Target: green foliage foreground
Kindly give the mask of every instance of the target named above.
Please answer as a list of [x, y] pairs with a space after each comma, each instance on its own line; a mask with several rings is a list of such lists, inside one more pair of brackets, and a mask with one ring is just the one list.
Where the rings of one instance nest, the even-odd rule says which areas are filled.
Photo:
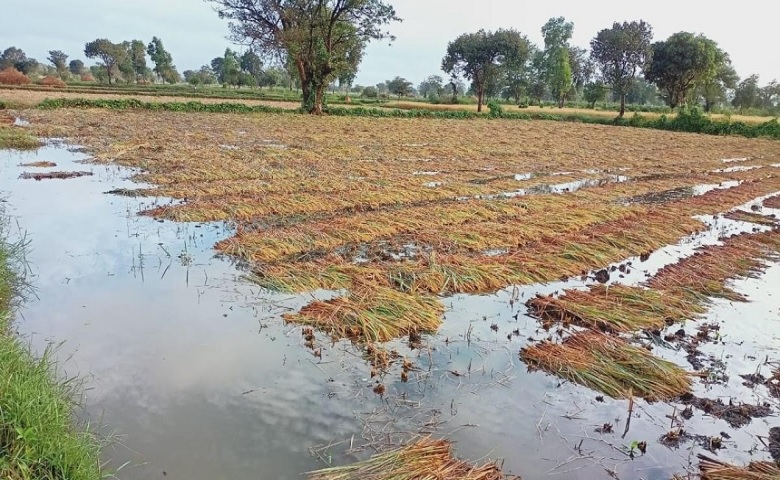
[[8, 244], [5, 240], [2, 215], [0, 210], [0, 478], [15, 480], [93, 480], [101, 478], [99, 455], [100, 446], [96, 438], [85, 429], [79, 430], [74, 426], [72, 412], [75, 387], [72, 381], [58, 382], [53, 362], [48, 352], [37, 360], [27, 347], [9, 330], [12, 302], [21, 281], [17, 275], [21, 254], [21, 246]]
[[[681, 108], [677, 114], [671, 117], [663, 115], [657, 118], [645, 118], [638, 113], [628, 118], [617, 118], [613, 119], [585, 114], [558, 114], [519, 112], [504, 112], [496, 108], [487, 115], [469, 111], [449, 110], [444, 111], [387, 109], [356, 107], [331, 107], [326, 110], [327, 115], [340, 116], [403, 118], [464, 119], [489, 118], [498, 118], [514, 120], [535, 120], [564, 121], [593, 124], [623, 126], [715, 135], [737, 135], [751, 138], [762, 137], [780, 139], [780, 124], [777, 118], [760, 124], [750, 124], [738, 121], [723, 121], [713, 120], [696, 108]], [[145, 102], [135, 99], [109, 100], [74, 99], [46, 99], [38, 105], [40, 109], [75, 108], [97, 108], [117, 110], [125, 110], [129, 109], [159, 111], [224, 113], [241, 113], [245, 114], [258, 113], [303, 113], [302, 109], [287, 109], [262, 105], [253, 106], [237, 103], [224, 103], [206, 104], [199, 102]]]

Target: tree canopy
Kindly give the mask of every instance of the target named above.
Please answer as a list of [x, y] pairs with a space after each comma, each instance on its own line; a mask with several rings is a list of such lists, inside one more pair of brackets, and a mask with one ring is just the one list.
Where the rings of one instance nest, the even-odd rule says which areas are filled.
[[60, 77], [66, 76], [68, 72], [68, 55], [60, 50], [53, 50], [49, 52], [48, 61], [52, 63]]
[[673, 108], [685, 103], [689, 94], [696, 85], [715, 78], [719, 69], [726, 61], [728, 57], [720, 50], [715, 42], [701, 35], [696, 35], [686, 32], [679, 32], [670, 36], [667, 40], [654, 43], [652, 60], [649, 64], [645, 74], [646, 79], [660, 88], [664, 93], [664, 97], [668, 105]]
[[214, 4], [220, 17], [228, 20], [233, 41], [250, 45], [269, 55], [281, 57], [283, 62], [294, 65], [300, 80], [303, 96], [303, 105], [312, 113], [322, 113], [325, 88], [345, 71], [356, 71], [367, 42], [376, 39], [393, 38], [383, 28], [392, 22], [399, 20], [393, 7], [381, 0], [205, 0]]
[[591, 42], [591, 57], [600, 68], [605, 82], [610, 85], [620, 98], [620, 118], [625, 114], [625, 108], [626, 94], [638, 72], [643, 69], [652, 56], [652, 27], [642, 20], [636, 21], [619, 23], [615, 22], [611, 28], [600, 31]]
[[173, 64], [172, 55], [165, 49], [161, 39], [155, 36], [149, 44], [147, 48], [147, 52], [150, 58], [155, 65], [153, 69], [154, 73], [166, 83], [175, 83], [180, 80], [180, 75]]
[[463, 77], [471, 81], [477, 94], [478, 102], [478, 112], [482, 110], [486, 89], [496, 83], [496, 79], [502, 72], [502, 67], [507, 65], [524, 63], [528, 57], [530, 49], [530, 43], [526, 37], [516, 30], [507, 30], [501, 29], [495, 32], [481, 30], [475, 33], [463, 34], [453, 41], [449, 43], [446, 54], [442, 61], [442, 70], [454, 78]]
[[87, 58], [97, 58], [101, 60], [105, 69], [105, 73], [107, 77], [109, 85], [113, 84], [111, 79], [115, 78], [119, 64], [123, 62], [127, 56], [127, 50], [120, 44], [115, 44], [104, 38], [95, 40], [86, 44], [84, 52]]

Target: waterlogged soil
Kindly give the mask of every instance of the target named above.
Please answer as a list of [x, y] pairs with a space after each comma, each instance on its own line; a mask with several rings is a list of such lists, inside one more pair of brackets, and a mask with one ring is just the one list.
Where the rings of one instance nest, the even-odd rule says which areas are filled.
[[[465, 459], [503, 459], [504, 471], [531, 479], [549, 476], [562, 479], [669, 479], [674, 473], [694, 472], [696, 453], [705, 452], [737, 464], [772, 458], [765, 442], [777, 421], [778, 401], [764, 384], [744, 385], [743, 374], [770, 377], [780, 354], [780, 265], [772, 264], [762, 277], [734, 282], [735, 290], [750, 297], [750, 304], [715, 300], [702, 323], [719, 325], [717, 341], [699, 343], [698, 351], [722, 365], [717, 376], [694, 379], [694, 397], [723, 404], [767, 405], [771, 412], [733, 426], [706, 408], [688, 408], [691, 400], [650, 404], [636, 399], [626, 434], [629, 401], [604, 398], [593, 391], [526, 368], [517, 355], [522, 347], [558, 334], [528, 315], [524, 302], [532, 298], [598, 282], [596, 274], [563, 282], [504, 290], [489, 296], [457, 295], [444, 300], [447, 309], [443, 326], [435, 336], [389, 343], [391, 366], [373, 379], [362, 349], [282, 322], [281, 314], [299, 310], [313, 295], [283, 295], [267, 292], [242, 280], [242, 270], [214, 252], [213, 244], [233, 234], [228, 224], [160, 222], [136, 213], [171, 200], [107, 195], [106, 191], [144, 187], [126, 180], [137, 171], [82, 163], [87, 154], [56, 142], [34, 153], [0, 152], [0, 190], [18, 229], [30, 242], [29, 263], [35, 289], [15, 324], [39, 353], [53, 343], [63, 376], [80, 375], [85, 387], [83, 417], [115, 440], [104, 457], [120, 479], [266, 478], [293, 479], [310, 470], [366, 457], [373, 447], [401, 442], [420, 431], [455, 440], [458, 455]], [[638, 284], [667, 264], [692, 254], [698, 246], [716, 243], [719, 235], [752, 231], [760, 226], [711, 216], [709, 231], [644, 257], [628, 259], [601, 281]], [[26, 162], [55, 161], [58, 171], [88, 171], [93, 175], [36, 183], [19, 178]], [[655, 346], [653, 352], [691, 370], [684, 348]], [[681, 329], [695, 336], [697, 323], [691, 322], [662, 332], [661, 338]], [[686, 433], [676, 442], [666, 442], [670, 431], [682, 428]], [[314, 292], [318, 298], [329, 298], [337, 292]]]

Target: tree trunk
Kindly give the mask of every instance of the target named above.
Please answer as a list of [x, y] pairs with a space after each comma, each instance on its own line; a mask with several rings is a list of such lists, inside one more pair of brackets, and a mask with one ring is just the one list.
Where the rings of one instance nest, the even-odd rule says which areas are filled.
[[323, 101], [326, 85], [323, 84], [315, 86], [314, 101], [310, 111], [311, 114], [316, 115], [323, 115]]
[[481, 85], [478, 89], [478, 108], [477, 112], [480, 113], [482, 112], [482, 108], [484, 95], [484, 89]]
[[625, 113], [626, 94], [625, 93], [621, 93], [620, 99], [621, 99], [619, 115], [619, 118], [623, 118]]
[[560, 109], [562, 109], [564, 106], [565, 102], [565, 98], [563, 95], [559, 98], [558, 107]]

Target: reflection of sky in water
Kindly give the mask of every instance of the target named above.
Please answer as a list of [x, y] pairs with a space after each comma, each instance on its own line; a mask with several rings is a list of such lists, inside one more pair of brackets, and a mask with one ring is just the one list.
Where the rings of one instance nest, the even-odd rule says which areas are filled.
[[[240, 273], [227, 261], [214, 258], [213, 243], [231, 233], [224, 224], [164, 224], [135, 214], [154, 200], [103, 195], [113, 188], [134, 188], [126, 170], [73, 163], [65, 149], [47, 148], [32, 154], [0, 153], [0, 185], [10, 210], [32, 242], [29, 258], [39, 299], [28, 302], [17, 325], [22, 333], [31, 334], [34, 347], [41, 350], [48, 341], [67, 342], [57, 351], [65, 373], [85, 376], [88, 413], [93, 421], [123, 436], [108, 452], [116, 466], [130, 460], [120, 479], [160, 478], [164, 469], [170, 478], [300, 478], [300, 473], [321, 466], [308, 454], [308, 447], [353, 439], [359, 445], [363, 421], [374, 419], [373, 429], [410, 431], [431, 416], [439, 422], [439, 432], [456, 439], [458, 452], [465, 458], [504, 458], [506, 470], [534, 479], [553, 472], [559, 479], [608, 478], [601, 466], [585, 460], [554, 469], [575, 453], [571, 446], [584, 439], [583, 449], [594, 453], [624, 478], [666, 478], [686, 465], [688, 450], [671, 451], [653, 442], [667, 430], [671, 405], [639, 402], [629, 438], [622, 442], [618, 435], [605, 439], [619, 446], [637, 438], [651, 442], [647, 457], [628, 463], [593, 432], [596, 425], [617, 420], [616, 430], [622, 433], [626, 401], [595, 402], [595, 393], [540, 373], [528, 373], [516, 354], [524, 344], [547, 337], [522, 306], [532, 295], [582, 287], [583, 280], [522, 288], [513, 309], [510, 304], [511, 289], [489, 296], [460, 295], [443, 300], [448, 309], [443, 326], [429, 353], [435, 365], [428, 370], [428, 351], [410, 353], [399, 341], [392, 344], [422, 368], [408, 384], [401, 383], [396, 370], [385, 380], [390, 396], [385, 403], [372, 393], [365, 364], [345, 342], [332, 346], [322, 337], [324, 360], [319, 364], [301, 344], [299, 329], [282, 324], [279, 315], [308, 303], [310, 296], [273, 295], [237, 280]], [[774, 266], [763, 279], [738, 282], [739, 288], [757, 300], [749, 305], [715, 301], [712, 318], [725, 321], [723, 332], [727, 346], [706, 345], [707, 353], [726, 357], [732, 371], [729, 387], [740, 390], [740, 398], [754, 402], [762, 397], [741, 387], [738, 373], [753, 373], [758, 362], [750, 357], [776, 356], [780, 296], [767, 285], [780, 285], [780, 267]], [[746, 225], [716, 217], [706, 219], [713, 230], [655, 253], [645, 263], [635, 259], [630, 274], [613, 273], [612, 281], [638, 283], [664, 265], [693, 253], [696, 246], [715, 243], [719, 234], [744, 231]], [[738, 442], [720, 457], [742, 462], [753, 459], [745, 452], [768, 430], [767, 421], [757, 420], [737, 433], [698, 412], [687, 428], [697, 433], [729, 432]], [[67, 180], [18, 180], [20, 162], [49, 159], [60, 164], [51, 170], [93, 170], [96, 176]], [[698, 386], [697, 393], [711, 397], [727, 393], [721, 386], [708, 391]], [[657, 351], [687, 366], [683, 354]], [[336, 461], [346, 445], [330, 448]], [[506, 335], [517, 328], [521, 335], [508, 340]], [[367, 415], [381, 406], [383, 415]], [[464, 339], [470, 326], [471, 345]]]

